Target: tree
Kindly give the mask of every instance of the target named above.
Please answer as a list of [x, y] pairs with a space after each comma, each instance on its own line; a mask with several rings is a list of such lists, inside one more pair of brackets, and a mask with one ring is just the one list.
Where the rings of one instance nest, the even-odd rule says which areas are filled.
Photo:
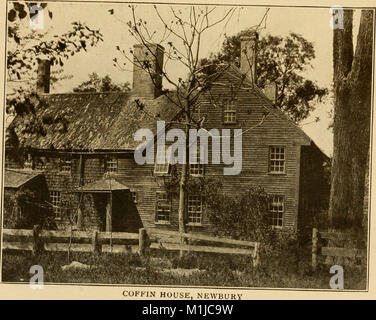
[[[314, 101], [323, 98], [327, 93], [327, 89], [320, 87], [311, 80], [307, 79], [300, 74], [310, 67], [310, 63], [315, 57], [315, 53], [313, 44], [300, 35], [295, 33], [290, 33], [288, 36], [284, 37], [270, 35], [260, 38], [258, 45], [257, 66], [257, 84], [260, 88], [264, 88], [269, 82], [275, 82], [277, 85], [277, 97], [276, 106], [283, 110], [287, 114], [296, 122], [298, 122], [308, 117], [310, 112], [314, 109]], [[240, 54], [241, 37], [255, 31], [251, 29], [246, 29], [233, 36], [226, 36], [220, 52], [200, 61], [201, 66], [208, 66], [203, 69], [205, 76], [215, 72], [218, 64], [225, 62], [229, 63], [234, 62], [239, 68], [240, 64], [239, 58]]]
[[330, 226], [334, 229], [346, 229], [359, 230], [362, 226], [364, 190], [364, 185], [369, 147], [370, 129], [372, 62], [373, 36], [374, 15], [372, 10], [362, 10], [356, 48], [354, 54], [352, 37], [353, 27], [353, 10], [344, 10], [343, 29], [335, 29], [333, 36], [334, 100], [334, 120], [333, 124], [334, 144], [329, 212]]
[[[170, 14], [166, 16], [162, 15], [157, 6], [153, 5], [156, 20], [161, 24], [162, 28], [159, 40], [156, 31], [151, 30], [147, 21], [137, 16], [135, 6], [129, 6], [132, 14], [132, 19], [127, 23], [130, 33], [136, 41], [144, 46], [146, 59], [142, 61], [135, 60], [117, 45], [117, 49], [128, 62], [147, 72], [155, 85], [160, 85], [155, 82], [156, 70], [162, 74], [163, 79], [171, 86], [172, 90], [165, 89], [160, 92], [173, 104], [179, 109], [180, 117], [174, 119], [174, 124], [183, 126], [186, 138], [188, 137], [189, 128], [203, 128], [205, 117], [199, 119], [195, 116], [199, 106], [198, 101], [200, 97], [210, 91], [210, 83], [216, 78], [211, 76], [201, 77], [201, 68], [199, 61], [203, 35], [215, 26], [221, 24], [226, 25], [235, 12], [236, 8], [224, 8], [223, 13], [214, 17], [218, 7], [202, 7], [190, 6], [187, 10], [170, 8]], [[186, 160], [181, 165], [178, 193], [179, 201], [178, 217], [180, 234], [185, 232], [185, 208], [187, 193], [187, 186], [189, 178]], [[179, 64], [185, 68], [187, 75], [185, 81], [181, 78], [175, 81], [172, 75], [166, 72], [166, 65], [171, 62]], [[158, 61], [155, 49], [156, 44], [162, 44], [166, 47], [164, 64], [155, 66], [154, 60]], [[187, 156], [189, 153], [189, 142], [187, 138], [184, 148]], [[120, 68], [124, 68], [118, 59], [114, 57], [114, 64]], [[136, 100], [141, 112], [145, 110], [143, 103]], [[217, 70], [216, 77], [227, 69], [223, 66], [222, 70]], [[114, 10], [109, 10], [110, 14], [114, 14]], [[134, 51], [130, 50], [131, 56]]]
[[[23, 23], [33, 15], [30, 12], [30, 8], [36, 4], [47, 11], [47, 4], [9, 2], [8, 21], [7, 83], [6, 112], [8, 116], [12, 116], [28, 114], [35, 114], [34, 110], [44, 102], [35, 91], [37, 69], [38, 59], [49, 59], [52, 65], [56, 66], [57, 70], [51, 74], [51, 81], [55, 82], [63, 78], [61, 69], [64, 65], [64, 61], [78, 53], [83, 51], [87, 52], [88, 47], [97, 45], [99, 41], [103, 41], [103, 37], [99, 30], [92, 29], [83, 23], [77, 22], [72, 22], [72, 28], [65, 33], [53, 35], [51, 40], [46, 40], [48, 32], [39, 32], [23, 27]], [[25, 124], [25, 130], [38, 134], [43, 134], [43, 124], [41, 120], [34, 117]], [[14, 137], [9, 142], [14, 142], [13, 147], [20, 148], [14, 135], [16, 133], [9, 132]], [[48, 17], [53, 20], [53, 14], [48, 9]]]
[[92, 72], [94, 73], [89, 74], [89, 80], [83, 82], [79, 85], [77, 87], [73, 88], [73, 92], [105, 92], [126, 91], [130, 91], [130, 83], [128, 82], [123, 83], [119, 84], [114, 83], [109, 74], [101, 78], [96, 72]]

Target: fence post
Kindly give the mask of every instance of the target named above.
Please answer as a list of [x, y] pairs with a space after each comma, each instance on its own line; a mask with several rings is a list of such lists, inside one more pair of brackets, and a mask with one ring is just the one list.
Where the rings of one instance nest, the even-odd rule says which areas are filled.
[[92, 240], [92, 245], [93, 249], [92, 249], [94, 253], [99, 253], [100, 251], [100, 249], [98, 241], [98, 232], [96, 229], [93, 233]]
[[259, 244], [257, 241], [255, 244], [253, 255], [253, 265], [254, 267], [258, 267], [259, 265]]
[[43, 245], [41, 242], [41, 238], [39, 237], [40, 227], [39, 225], [34, 225], [33, 228], [33, 242], [32, 255], [34, 256], [43, 249]]
[[317, 267], [317, 253], [318, 235], [318, 230], [317, 228], [313, 228], [312, 237], [312, 269], [315, 271]]
[[141, 256], [145, 256], [146, 243], [147, 233], [145, 228], [140, 228], [139, 231], [139, 255]]

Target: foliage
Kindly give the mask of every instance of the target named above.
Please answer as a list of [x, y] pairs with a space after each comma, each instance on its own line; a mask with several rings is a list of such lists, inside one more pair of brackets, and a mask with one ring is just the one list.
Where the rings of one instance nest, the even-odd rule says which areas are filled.
[[[327, 93], [327, 88], [321, 88], [311, 80], [307, 79], [300, 74], [311, 67], [311, 62], [315, 57], [315, 53], [313, 44], [300, 35], [292, 32], [288, 36], [284, 37], [269, 35], [260, 39], [258, 43], [257, 66], [257, 84], [260, 88], [264, 88], [269, 82], [276, 82], [278, 90], [276, 105], [287, 114], [295, 121], [298, 122], [308, 117], [309, 113], [314, 109], [314, 105], [315, 99], [322, 99]], [[240, 53], [241, 37], [246, 35], [255, 30], [246, 29], [233, 36], [226, 36], [221, 51], [201, 60], [199, 65], [206, 66], [203, 70], [203, 75], [207, 76], [216, 72], [217, 66], [221, 63], [233, 63], [240, 68]]]
[[26, 188], [22, 188], [13, 193], [8, 192], [5, 196], [6, 200], [4, 219], [4, 225], [6, 228], [25, 229], [31, 228], [35, 225], [39, 225], [44, 226], [49, 229], [54, 229], [55, 227], [52, 215], [52, 210], [42, 203], [38, 194], [38, 191], [31, 190]]
[[79, 85], [77, 87], [73, 88], [73, 92], [103, 92], [126, 91], [130, 91], [130, 83], [128, 82], [123, 83], [119, 84], [114, 83], [110, 76], [108, 75], [101, 77], [95, 72], [88, 74], [89, 80], [83, 82]]
[[203, 192], [208, 218], [215, 228], [217, 234], [223, 236], [239, 239], [255, 241], [259, 241], [263, 243], [269, 243], [272, 237], [273, 231], [270, 225], [268, 208], [269, 196], [262, 187], [254, 186], [248, 187], [245, 192], [235, 197], [228, 196], [218, 183], [205, 185]]
[[[25, 19], [29, 15], [30, 7], [37, 3], [27, 3], [23, 4], [16, 2], [12, 2], [13, 7], [8, 11], [8, 40], [10, 47], [7, 53], [7, 65], [9, 80], [13, 80], [13, 76], [16, 76], [18, 80], [24, 79], [36, 64], [38, 58], [44, 57], [50, 60], [52, 64], [64, 65], [64, 60], [82, 51], [87, 51], [87, 47], [96, 45], [99, 41], [103, 41], [102, 34], [97, 30], [92, 29], [80, 22], [72, 22], [72, 29], [60, 35], [54, 35], [52, 40], [45, 40], [47, 33], [41, 33], [34, 31], [30, 31], [25, 34], [21, 31], [21, 20]], [[47, 4], [40, 4], [45, 8]], [[49, 15], [52, 20], [52, 13]], [[19, 14], [15, 14], [18, 9]]]
[[[56, 66], [57, 70], [51, 73], [51, 81], [55, 82], [64, 77], [60, 68], [64, 65], [64, 61], [78, 53], [84, 51], [86, 52], [90, 46], [95, 46], [101, 41], [103, 41], [103, 37], [99, 30], [89, 28], [86, 24], [79, 22], [73, 22], [71, 29], [61, 34], [50, 35], [48, 32], [41, 32], [28, 29], [28, 25], [27, 20], [30, 16], [30, 7], [38, 3], [28, 3], [10, 2], [8, 14], [8, 35], [7, 68], [7, 85], [6, 112], [8, 115], [15, 116], [31, 115], [28, 120], [24, 122], [24, 133], [44, 134], [44, 126], [41, 119], [36, 119], [35, 114], [36, 108], [46, 107], [41, 98], [35, 91], [37, 67], [38, 59], [49, 59], [52, 65]], [[17, 140], [13, 139], [9, 143], [14, 143], [13, 148], [22, 148], [22, 145], [17, 145]], [[49, 18], [52, 19], [53, 15], [51, 11], [48, 11]], [[47, 8], [47, 4], [38, 4], [43, 8]]]
[[[78, 283], [163, 285], [198, 286], [286, 288], [312, 288], [329, 289], [329, 268], [319, 268], [317, 272], [313, 273], [309, 270], [310, 254], [302, 255], [297, 266], [291, 264], [290, 253], [284, 253], [287, 258], [276, 260], [274, 256], [258, 269], [253, 269], [249, 261], [249, 257], [233, 255], [225, 255], [205, 253], [190, 254], [181, 261], [179, 267], [187, 267], [201, 270], [188, 276], [177, 273], [163, 272], [168, 261], [176, 261], [176, 267], [178, 263], [177, 252], [169, 252], [169, 256], [160, 258], [161, 252], [153, 252], [153, 257], [147, 261], [141, 261], [135, 255], [109, 254], [94, 255], [89, 253], [71, 252], [71, 261], [67, 261], [67, 252], [45, 252], [34, 258], [30, 252], [23, 253], [7, 250], [3, 252], [2, 280], [6, 282], [28, 282], [30, 278], [29, 270], [31, 265], [39, 264], [44, 268], [45, 283]], [[355, 289], [362, 290], [366, 289], [367, 271], [366, 267], [352, 266], [345, 266], [345, 289]], [[93, 266], [89, 269], [62, 271], [60, 267], [73, 261], [77, 261]]]
[[[222, 185], [221, 180], [217, 178], [208, 178], [204, 176], [202, 177], [190, 177], [185, 186], [186, 195], [202, 195], [206, 212], [210, 222], [213, 226], [217, 235], [239, 239], [265, 242], [270, 243], [273, 234], [273, 230], [270, 226], [268, 206], [269, 200], [269, 196], [262, 187], [256, 186], [249, 186], [245, 192], [234, 197], [228, 196]], [[180, 180], [181, 172], [173, 167], [169, 178], [164, 181], [165, 191], [172, 197], [178, 197], [177, 187]]]

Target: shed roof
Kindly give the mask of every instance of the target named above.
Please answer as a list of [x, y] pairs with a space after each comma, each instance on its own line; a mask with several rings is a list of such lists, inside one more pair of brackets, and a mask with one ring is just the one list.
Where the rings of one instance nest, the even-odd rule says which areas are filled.
[[84, 192], [88, 193], [93, 192], [109, 192], [121, 190], [129, 190], [129, 188], [118, 181], [113, 177], [111, 175], [107, 175], [98, 180], [94, 181], [76, 189], [74, 192]]
[[9, 169], [5, 169], [4, 176], [4, 187], [7, 188], [18, 188], [35, 178], [42, 175], [42, 173], [29, 170], [21, 170]]

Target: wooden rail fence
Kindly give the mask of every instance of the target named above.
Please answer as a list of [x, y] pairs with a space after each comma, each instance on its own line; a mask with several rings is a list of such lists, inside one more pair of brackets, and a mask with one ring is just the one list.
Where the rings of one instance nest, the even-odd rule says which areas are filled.
[[[145, 255], [148, 248], [164, 250], [180, 250], [192, 252], [210, 252], [215, 253], [248, 255], [252, 257], [253, 265], [258, 266], [260, 261], [259, 254], [259, 242], [254, 242], [222, 238], [193, 233], [186, 233], [180, 234], [179, 232], [162, 230], [140, 228], [139, 233], [115, 232], [62, 231], [40, 230], [36, 226], [33, 230], [19, 229], [3, 229], [3, 249], [22, 250], [29, 250], [35, 253], [39, 251], [59, 251], [82, 252], [102, 252], [117, 253], [138, 252], [141, 256]], [[185, 244], [181, 243], [181, 238], [185, 238]]]
[[324, 243], [330, 240], [341, 241], [350, 240], [354, 239], [354, 235], [349, 233], [329, 232], [324, 232], [317, 229], [313, 227], [312, 240], [312, 267], [315, 271], [318, 265], [318, 259], [320, 256], [329, 257], [357, 258], [366, 257], [366, 249], [361, 249], [342, 247], [335, 247]]

